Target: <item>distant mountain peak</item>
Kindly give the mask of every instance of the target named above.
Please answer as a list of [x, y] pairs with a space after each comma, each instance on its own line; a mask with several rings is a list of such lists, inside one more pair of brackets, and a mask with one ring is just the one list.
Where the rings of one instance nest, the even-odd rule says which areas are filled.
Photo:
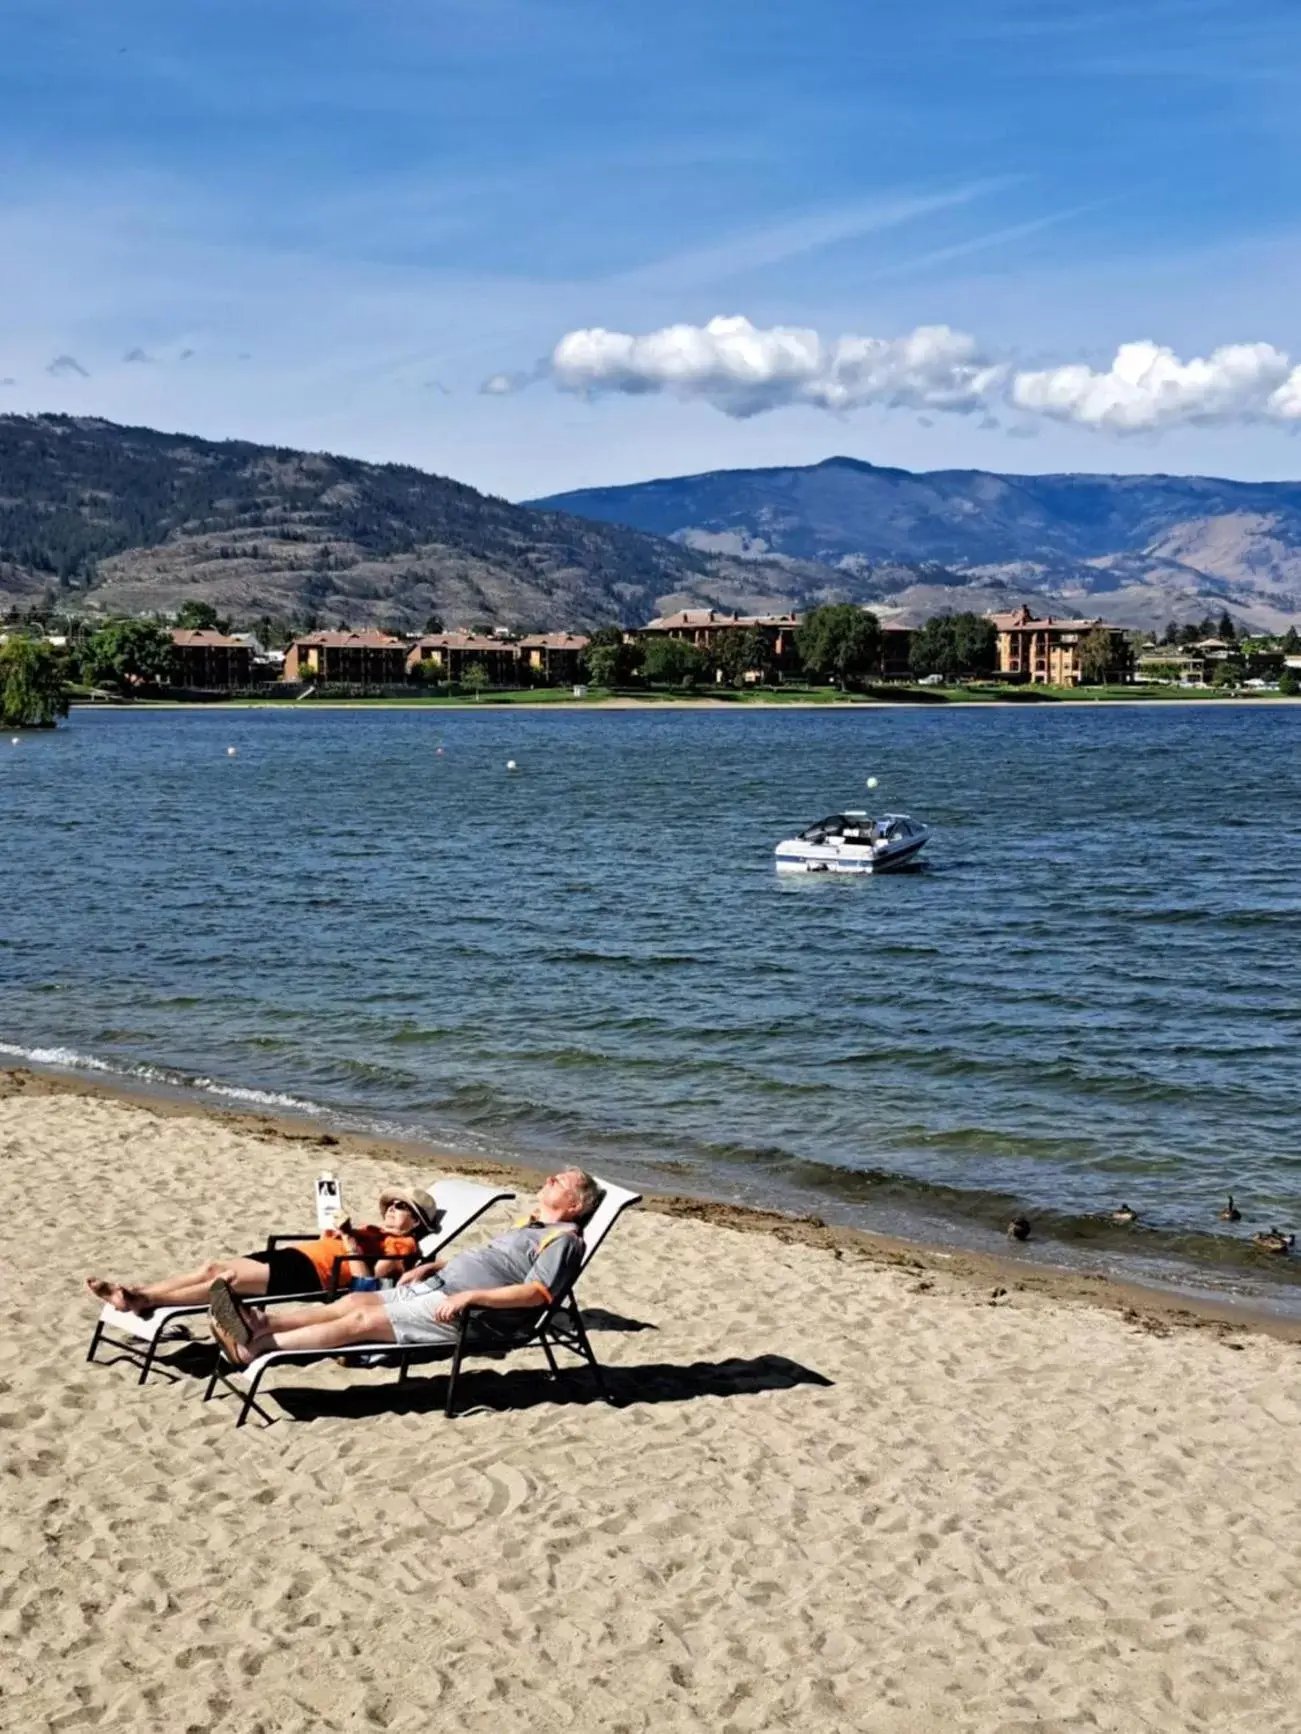
[[890, 568], [937, 565], [959, 586], [947, 592], [949, 606], [960, 606], [964, 573], [974, 603], [993, 585], [1011, 585], [1038, 602], [1077, 605], [1091, 594], [1122, 624], [1153, 626], [1227, 606], [1243, 623], [1271, 631], [1301, 618], [1301, 482], [1249, 483], [1195, 476], [1075, 474], [1018, 475], [974, 470], [914, 472], [836, 454], [812, 465], [715, 472], [559, 495], [538, 504], [671, 537], [699, 548], [724, 546], [774, 559], [825, 566], [852, 599], [911, 609], [928, 605], [915, 585], [883, 589]]

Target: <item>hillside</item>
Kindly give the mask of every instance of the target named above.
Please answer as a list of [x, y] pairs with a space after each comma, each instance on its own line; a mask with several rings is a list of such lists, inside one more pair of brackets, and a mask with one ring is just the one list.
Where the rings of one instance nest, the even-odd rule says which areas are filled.
[[421, 628], [432, 613], [451, 621], [539, 629], [643, 621], [662, 607], [699, 603], [746, 609], [784, 605], [790, 580], [789, 570], [710, 553], [623, 528], [509, 503], [415, 468], [125, 427], [98, 420], [52, 416], [0, 416], [0, 610], [53, 592], [70, 607], [92, 613], [171, 611], [190, 599], [207, 601], [244, 622], [268, 615], [292, 621]]
[[[771, 560], [774, 556], [831, 567], [847, 595], [916, 614], [941, 606], [1005, 606], [1012, 599], [1105, 615], [1126, 624], [1155, 626], [1227, 606], [1238, 619], [1270, 631], [1301, 620], [1301, 483], [1240, 483], [1203, 477], [1075, 475], [1014, 476], [975, 471], [915, 473], [834, 457], [815, 466], [719, 472], [558, 495], [531, 504], [649, 531], [701, 551]], [[889, 569], [901, 563], [937, 563], [939, 576]]]

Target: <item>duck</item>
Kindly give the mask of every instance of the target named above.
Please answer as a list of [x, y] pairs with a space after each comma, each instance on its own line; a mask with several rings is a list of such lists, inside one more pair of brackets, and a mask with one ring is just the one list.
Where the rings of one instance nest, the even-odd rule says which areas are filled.
[[1025, 1241], [1030, 1237], [1032, 1226], [1030, 1221], [1025, 1215], [1019, 1215], [1009, 1222], [1006, 1232], [1008, 1237], [1018, 1241]]
[[1128, 1225], [1134, 1223], [1138, 1218], [1138, 1212], [1130, 1207], [1127, 1203], [1123, 1203], [1111, 1213], [1111, 1220], [1116, 1223]]
[[1258, 1248], [1272, 1254], [1287, 1254], [1295, 1243], [1295, 1234], [1285, 1234], [1274, 1226], [1268, 1231], [1260, 1231], [1252, 1236], [1253, 1242]]
[[1236, 1207], [1232, 1193], [1227, 1196], [1227, 1204], [1218, 1214], [1218, 1220], [1225, 1222], [1236, 1222], [1241, 1220], [1241, 1211]]

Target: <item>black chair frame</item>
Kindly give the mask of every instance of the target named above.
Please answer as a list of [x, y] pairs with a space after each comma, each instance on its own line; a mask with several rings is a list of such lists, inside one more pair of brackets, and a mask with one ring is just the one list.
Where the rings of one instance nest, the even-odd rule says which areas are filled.
[[235, 1425], [242, 1428], [252, 1411], [268, 1424], [274, 1419], [256, 1400], [263, 1377], [277, 1365], [308, 1365], [326, 1359], [373, 1361], [398, 1367], [398, 1384], [405, 1383], [412, 1365], [451, 1360], [444, 1408], [445, 1418], [454, 1419], [457, 1389], [465, 1357], [474, 1356], [498, 1359], [523, 1348], [540, 1347], [546, 1358], [550, 1379], [562, 1376], [555, 1350], [562, 1347], [586, 1363], [602, 1401], [617, 1406], [593, 1349], [571, 1288], [540, 1313], [532, 1324], [517, 1332], [493, 1328], [493, 1309], [468, 1307], [461, 1315], [458, 1335], [454, 1345], [406, 1348], [378, 1343], [328, 1350], [274, 1351], [262, 1359], [245, 1387], [230, 1377], [241, 1369], [228, 1367], [218, 1350], [202, 1401], [210, 1401], [219, 1383], [242, 1401]]

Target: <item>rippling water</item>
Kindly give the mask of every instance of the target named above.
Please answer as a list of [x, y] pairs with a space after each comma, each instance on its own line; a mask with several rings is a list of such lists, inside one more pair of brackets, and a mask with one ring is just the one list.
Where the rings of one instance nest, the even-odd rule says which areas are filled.
[[[1251, 1230], [1300, 1216], [1298, 886], [1301, 875], [1301, 707], [1060, 708], [690, 712], [77, 712], [68, 728], [0, 750], [6, 893], [0, 923], [0, 1054], [116, 1070], [327, 1114], [343, 1124], [412, 1132], [457, 1148], [548, 1160], [561, 1149], [599, 1169], [891, 1227], [990, 1235], [1023, 1206], [1044, 1236], [1114, 1262], [1195, 1257], [1223, 1283], [1301, 1275], [1301, 1257], [1271, 1265], [1248, 1245]], [[872, 773], [880, 805], [921, 815], [936, 829], [925, 870], [859, 882], [777, 879], [772, 844], [821, 813], [863, 803]], [[1098, 1219], [1123, 1199], [1141, 1212], [1142, 1228], [1123, 1233]], [[1240, 1226], [1215, 1221], [1228, 1188], [1244, 1209]]]

